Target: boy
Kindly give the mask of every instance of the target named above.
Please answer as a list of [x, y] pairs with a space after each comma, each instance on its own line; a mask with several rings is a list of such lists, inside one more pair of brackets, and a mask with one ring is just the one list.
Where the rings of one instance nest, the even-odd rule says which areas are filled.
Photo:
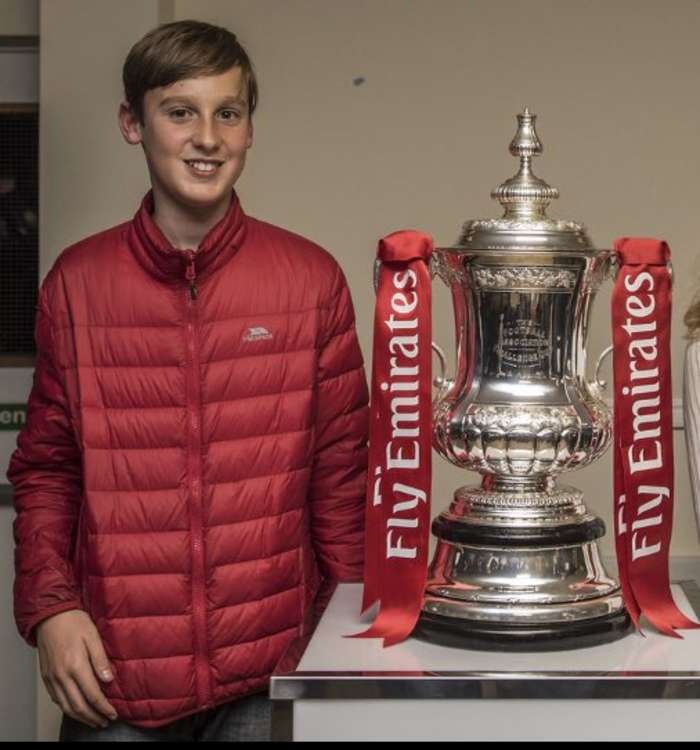
[[212, 740], [263, 739], [269, 732], [269, 703], [261, 694], [287, 645], [308, 630], [321, 581], [361, 580], [364, 487], [366, 466], [367, 393], [349, 293], [339, 266], [324, 250], [293, 234], [245, 216], [233, 190], [252, 142], [257, 86], [249, 58], [230, 31], [189, 20], [160, 26], [135, 45], [124, 64], [125, 102], [120, 106], [119, 125], [126, 142], [143, 147], [152, 186], [133, 220], [77, 243], [62, 253], [41, 286], [36, 324], [37, 362], [27, 419], [7, 474], [15, 489], [15, 613], [21, 635], [39, 650], [42, 675], [50, 695], [63, 711], [62, 739], [135, 739]]

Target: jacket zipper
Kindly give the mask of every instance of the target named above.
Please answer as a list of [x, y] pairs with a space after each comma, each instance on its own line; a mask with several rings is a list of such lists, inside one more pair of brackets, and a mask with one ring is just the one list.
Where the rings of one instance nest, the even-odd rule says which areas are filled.
[[195, 284], [196, 273], [195, 266], [194, 253], [189, 252], [187, 253], [188, 261], [186, 271], [186, 278], [190, 286], [190, 296], [193, 301], [197, 299], [198, 290]]
[[205, 567], [203, 532], [201, 437], [199, 366], [199, 354], [196, 338], [197, 310], [196, 301], [199, 293], [195, 284], [196, 276], [194, 253], [188, 250], [185, 277], [190, 287], [186, 299], [187, 381], [187, 396], [189, 427], [188, 461], [190, 525], [192, 556], [193, 629], [194, 633], [196, 678], [198, 704], [203, 708], [209, 705], [212, 697], [211, 674], [209, 665], [206, 622]]

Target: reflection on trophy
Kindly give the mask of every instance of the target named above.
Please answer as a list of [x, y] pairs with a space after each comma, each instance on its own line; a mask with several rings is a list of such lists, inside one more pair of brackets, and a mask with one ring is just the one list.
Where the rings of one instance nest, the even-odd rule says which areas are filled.
[[612, 251], [595, 249], [581, 224], [548, 218], [545, 208], [559, 193], [532, 173], [531, 161], [543, 150], [535, 129], [535, 116], [526, 111], [518, 117], [519, 127], [509, 151], [520, 160], [520, 172], [491, 193], [506, 208], [502, 219], [467, 221], [456, 246], [434, 250], [433, 269], [452, 290], [458, 351], [454, 378], [440, 378], [434, 406], [433, 443], [438, 452], [455, 465], [483, 474], [482, 485], [458, 488], [450, 508], [432, 523], [438, 543], [415, 636], [453, 646], [518, 650], [550, 650], [592, 645], [617, 639], [631, 630], [618, 583], [605, 572], [596, 542], [606, 533], [603, 521], [588, 511], [577, 488], [557, 484], [560, 473], [593, 463], [608, 448], [612, 435], [612, 417], [600, 394], [602, 383], [586, 378], [586, 341], [592, 300], [614, 261]]

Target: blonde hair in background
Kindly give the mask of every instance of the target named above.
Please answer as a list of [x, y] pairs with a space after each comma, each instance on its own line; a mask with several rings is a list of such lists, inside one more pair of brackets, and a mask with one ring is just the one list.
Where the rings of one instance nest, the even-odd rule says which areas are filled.
[[687, 338], [692, 339], [700, 339], [700, 291], [698, 293], [685, 314], [684, 318], [684, 322], [687, 328]]

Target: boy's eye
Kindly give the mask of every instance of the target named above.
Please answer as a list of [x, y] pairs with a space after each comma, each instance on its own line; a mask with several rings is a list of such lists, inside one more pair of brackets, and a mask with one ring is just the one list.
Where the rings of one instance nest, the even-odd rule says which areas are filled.
[[239, 119], [241, 115], [237, 110], [228, 109], [220, 111], [220, 116], [225, 120], [230, 121]]
[[187, 109], [181, 108], [176, 108], [178, 109], [171, 110], [169, 114], [172, 119], [184, 119], [189, 113]]

